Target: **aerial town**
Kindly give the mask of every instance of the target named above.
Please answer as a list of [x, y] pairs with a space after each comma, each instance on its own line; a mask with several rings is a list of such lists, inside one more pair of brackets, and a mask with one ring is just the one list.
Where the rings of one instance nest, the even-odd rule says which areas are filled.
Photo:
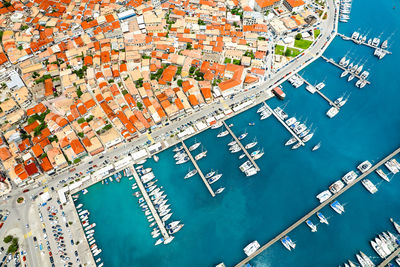
[[[244, 92], [251, 96], [253, 91], [272, 79], [277, 72], [303, 56], [305, 51], [314, 45], [323, 33], [322, 23], [327, 20], [328, 12], [325, 1], [299, 0], [197, 0], [185, 1], [173, 0], [131, 1], [99, 0], [73, 1], [69, 0], [19, 1], [0, 1], [0, 196], [5, 204], [10, 195], [18, 197], [17, 202], [32, 205], [42, 221], [42, 214], [55, 211], [57, 207], [36, 207], [37, 194], [27, 193], [33, 188], [56, 195], [57, 190], [81, 179], [83, 175], [95, 172], [98, 166], [92, 165], [86, 173], [78, 173], [69, 181], [53, 182], [59, 187], [50, 189], [45, 184], [74, 172], [76, 167], [124, 147], [154, 144], [152, 133], [185, 120], [191, 124], [191, 116], [215, 104], [221, 104]], [[35, 249], [34, 241], [19, 243], [19, 256], [7, 257], [8, 266], [61, 266], [69, 261], [64, 256], [54, 260], [53, 244], [46, 243], [50, 253], [45, 264], [31, 258]], [[14, 203], [0, 206], [0, 239], [7, 230], [7, 218]], [[89, 256], [85, 262], [75, 253], [74, 266], [97, 266]], [[26, 221], [26, 228], [14, 234], [23, 236], [31, 228]], [[24, 238], [32, 238], [30, 231]], [[163, 137], [174, 137], [170, 132]], [[7, 250], [8, 244], [0, 244]], [[278, 98], [283, 98], [279, 89]], [[117, 160], [117, 156], [108, 159]]]

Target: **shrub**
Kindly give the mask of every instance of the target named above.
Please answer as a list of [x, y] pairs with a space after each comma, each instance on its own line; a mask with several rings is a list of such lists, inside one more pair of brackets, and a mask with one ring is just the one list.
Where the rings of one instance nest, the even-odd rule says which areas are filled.
[[303, 34], [300, 33], [296, 34], [295, 39], [297, 40], [301, 40], [302, 39], [302, 35]]
[[5, 242], [3, 243], [8, 243], [12, 241], [13, 239], [13, 237], [11, 235], [7, 235], [9, 236], [4, 237], [3, 241]]

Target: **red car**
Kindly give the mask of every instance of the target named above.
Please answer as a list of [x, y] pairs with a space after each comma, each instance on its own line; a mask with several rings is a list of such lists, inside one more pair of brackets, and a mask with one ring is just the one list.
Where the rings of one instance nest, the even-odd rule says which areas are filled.
[[23, 256], [22, 260], [23, 258], [23, 261], [26, 261], [26, 256]]
[[52, 256], [52, 252], [50, 251], [49, 250], [49, 255]]
[[24, 188], [23, 193], [25, 193], [29, 191], [29, 189], [25, 189]]

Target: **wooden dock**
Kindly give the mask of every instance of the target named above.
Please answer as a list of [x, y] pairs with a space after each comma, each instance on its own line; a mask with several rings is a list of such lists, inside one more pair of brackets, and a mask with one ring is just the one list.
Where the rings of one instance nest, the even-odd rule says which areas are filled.
[[381, 47], [374, 46], [365, 42], [358, 42], [352, 38], [340, 33], [335, 33], [339, 36], [342, 37], [343, 40], [349, 40], [355, 42], [355, 44], [364, 45], [374, 49], [378, 48], [385, 52], [387, 54], [391, 54], [393, 53], [388, 50], [380, 48]]
[[293, 224], [288, 228], [267, 243], [261, 247], [253, 254], [235, 265], [236, 267], [240, 267], [242, 266], [251, 260], [264, 251], [276, 242], [288, 234], [298, 226], [303, 223], [308, 219], [334, 200], [349, 189], [354, 185], [373, 172], [387, 161], [393, 157], [400, 152], [400, 148], [397, 149], [380, 161], [373, 166], [366, 172], [362, 174], [352, 183], [347, 185], [340, 191], [329, 198], [329, 200], [322, 203], [308, 213]]
[[198, 173], [206, 186], [212, 197], [215, 197], [215, 193], [206, 179], [204, 175], [201, 170], [196, 161], [193, 157], [191, 153], [185, 144], [183, 140], [181, 140], [182, 146], [183, 146], [185, 150], [192, 162], [195, 168], [197, 169]]
[[[348, 69], [342, 66], [337, 63], [332, 59], [328, 59], [328, 58], [322, 55], [321, 54], [321, 58], [323, 58], [326, 62], [330, 63], [339, 68], [343, 70], [343, 71], [348, 70]], [[354, 73], [350, 73], [348, 74], [353, 75], [357, 78], [361, 80], [363, 80], [368, 84], [370, 84], [370, 81], [366, 80], [362, 78], [361, 77], [358, 73], [358, 75]]]
[[[317, 93], [324, 99], [328, 102], [330, 106], [333, 106], [339, 110], [341, 108], [338, 106], [326, 96], [321, 92], [320, 91], [320, 90], [315, 89], [316, 94]], [[299, 77], [309, 86], [311, 86], [315, 88], [315, 86], [314, 86], [310, 83], [304, 78], [302, 76], [298, 75], [298, 77]]]
[[395, 257], [400, 255], [400, 248], [398, 248], [381, 263], [377, 266], [380, 267], [388, 266], [386, 265], [391, 262]]
[[264, 101], [263, 103], [266, 107], [275, 117], [291, 134], [294, 138], [295, 137], [298, 142], [303, 146], [305, 145], [305, 144], [289, 126], [276, 114], [274, 110], [269, 107]]
[[164, 240], [168, 239], [170, 237], [167, 230], [166, 229], [163, 222], [157, 212], [140, 178], [134, 167], [132, 169], [132, 173], [135, 180], [148, 206], [163, 236]]
[[260, 171], [260, 169], [258, 165], [257, 165], [255, 161], [248, 152], [246, 148], [244, 147], [240, 141], [233, 132], [230, 128], [226, 123], [225, 121], [222, 121], [225, 127], [229, 132], [236, 142], [241, 148], [242, 150], [253, 165], [256, 169], [258, 171]]

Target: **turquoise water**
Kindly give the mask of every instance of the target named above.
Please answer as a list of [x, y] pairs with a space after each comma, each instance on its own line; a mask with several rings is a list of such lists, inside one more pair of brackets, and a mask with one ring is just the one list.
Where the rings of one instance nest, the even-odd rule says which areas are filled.
[[[284, 102], [274, 99], [268, 102], [273, 107], [287, 103], [286, 110], [289, 114], [305, 120], [317, 129], [314, 137], [306, 147], [293, 151], [283, 145], [291, 135], [272, 117], [260, 122], [255, 108], [237, 116], [227, 122], [234, 124], [233, 130], [237, 135], [246, 130], [249, 134], [245, 139], [245, 143], [256, 137], [266, 155], [257, 161], [262, 171], [250, 178], [245, 177], [237, 167], [245, 160], [237, 160], [240, 153], [230, 154], [226, 145], [231, 141], [231, 137], [215, 138], [219, 130], [208, 130], [195, 137], [208, 151], [208, 156], [198, 162], [204, 173], [211, 169], [218, 170], [224, 176], [211, 187], [215, 189], [221, 186], [227, 187], [222, 194], [212, 198], [199, 177], [195, 176], [187, 180], [182, 179], [192, 164], [175, 165], [172, 149], [162, 152], [158, 164], [149, 159], [144, 167], [152, 167], [157, 178], [167, 194], [173, 213], [172, 219], [182, 221], [185, 225], [171, 244], [154, 247], [155, 240], [151, 238], [149, 224], [139, 207], [131, 189], [132, 180], [122, 179], [121, 183], [97, 184], [89, 188], [89, 193], [80, 197], [77, 203], [81, 203], [91, 212], [90, 220], [97, 223], [95, 236], [98, 245], [103, 251], [100, 255], [106, 266], [213, 266], [222, 261], [230, 267], [244, 258], [243, 247], [255, 239], [261, 244], [266, 243], [318, 204], [315, 196], [364, 160], [376, 161], [385, 156], [399, 146], [400, 114], [400, 83], [397, 68], [400, 56], [395, 49], [400, 40], [399, 34], [395, 32], [400, 26], [400, 20], [395, 17], [399, 15], [400, 5], [394, 9], [395, 0], [381, 1], [377, 10], [376, 2], [355, 0], [353, 5], [350, 23], [339, 25], [339, 32], [350, 35], [355, 29], [374, 37], [382, 34], [382, 40], [394, 33], [389, 42], [393, 53], [380, 61], [372, 55], [372, 49], [336, 38], [324, 55], [338, 60], [346, 53], [356, 61], [365, 61], [371, 72], [369, 80], [373, 83], [360, 90], [354, 86], [355, 80], [351, 83], [339, 78], [340, 70], [320, 59], [306, 68], [301, 74], [312, 83], [324, 80], [327, 86], [322, 90], [328, 97], [335, 99], [345, 93], [351, 93], [349, 100], [334, 119], [328, 119], [325, 114], [329, 106], [321, 97], [308, 93], [304, 87], [295, 89], [288, 83], [283, 84], [287, 97]], [[289, 252], [278, 242], [254, 259], [251, 264], [257, 266], [337, 266], [349, 259], [355, 262], [355, 254], [360, 250], [374, 257], [375, 262], [380, 262], [368, 242], [377, 234], [386, 230], [395, 232], [389, 220], [390, 216], [400, 221], [400, 199], [397, 195], [400, 185], [400, 178], [395, 176], [390, 183], [384, 182], [374, 173], [368, 177], [380, 190], [373, 196], [359, 183], [340, 197], [339, 201], [345, 205], [346, 212], [340, 216], [328, 207], [321, 210], [329, 220], [330, 226], [318, 225], [318, 233], [312, 233], [305, 223], [289, 234], [297, 244], [296, 250]], [[311, 147], [321, 140], [322, 145], [320, 150], [311, 153]], [[317, 225], [318, 218], [314, 216], [310, 219]], [[185, 142], [189, 145], [195, 142], [193, 138]], [[256, 126], [248, 126], [248, 122], [255, 122]]]

